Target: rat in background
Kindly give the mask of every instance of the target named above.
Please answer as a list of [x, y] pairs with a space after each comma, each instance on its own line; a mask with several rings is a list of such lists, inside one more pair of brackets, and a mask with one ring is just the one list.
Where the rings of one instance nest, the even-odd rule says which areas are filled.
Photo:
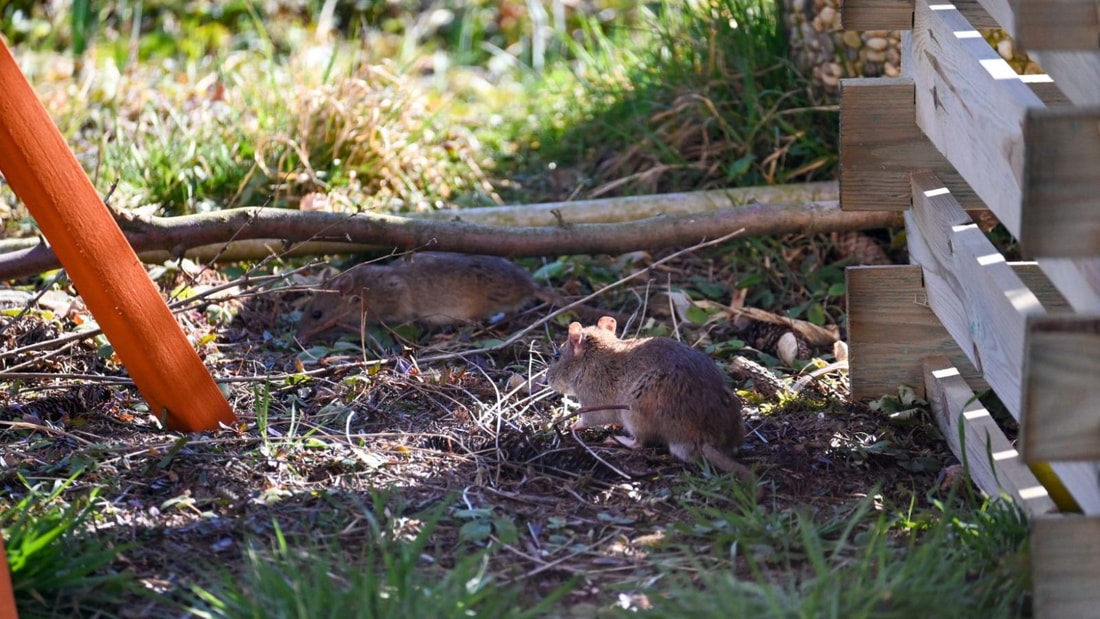
[[615, 334], [617, 320], [605, 315], [595, 326], [583, 327], [578, 321], [569, 325], [568, 338], [560, 348], [560, 357], [549, 366], [546, 375], [548, 384], [557, 391], [578, 397], [581, 407], [574, 429], [613, 424], [620, 424], [632, 437], [614, 437], [626, 447], [637, 448], [648, 445], [666, 445], [674, 456], [686, 462], [696, 463], [701, 456], [718, 469], [747, 477], [750, 473], [746, 467], [732, 458], [745, 438], [740, 399], [725, 384], [723, 374], [708, 356], [675, 340], [666, 337], [621, 339]]
[[298, 338], [307, 339], [334, 327], [358, 331], [364, 319], [369, 323], [401, 324], [416, 321], [433, 327], [481, 320], [498, 313], [517, 310], [534, 298], [559, 306], [568, 304], [561, 296], [539, 286], [526, 270], [501, 257], [441, 252], [421, 252], [384, 264], [361, 264], [344, 271], [326, 284], [326, 289], [315, 293], [304, 310], [297, 332]]

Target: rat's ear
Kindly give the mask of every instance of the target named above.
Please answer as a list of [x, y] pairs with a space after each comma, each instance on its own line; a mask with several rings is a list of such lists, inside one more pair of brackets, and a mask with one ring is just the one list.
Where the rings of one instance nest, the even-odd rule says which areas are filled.
[[340, 294], [346, 296], [356, 292], [356, 285], [357, 279], [354, 270], [348, 270], [338, 275], [327, 284], [327, 288]]
[[574, 355], [578, 355], [582, 354], [585, 347], [585, 336], [582, 325], [578, 322], [572, 322], [569, 327], [569, 344], [571, 345]]
[[616, 319], [610, 316], [603, 316], [598, 320], [597, 324], [598, 328], [608, 331], [614, 334], [617, 328], [617, 323]]

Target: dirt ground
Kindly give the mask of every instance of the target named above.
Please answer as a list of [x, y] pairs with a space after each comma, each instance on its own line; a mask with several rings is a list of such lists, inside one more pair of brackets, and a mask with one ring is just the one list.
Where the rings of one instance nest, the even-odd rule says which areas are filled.
[[[136, 543], [122, 559], [149, 587], [166, 593], [202, 577], [208, 559], [232, 570], [247, 540], [270, 538], [275, 521], [286, 535], [333, 541], [353, 553], [371, 540], [373, 520], [416, 529], [415, 515], [442, 503], [452, 508], [439, 524], [432, 542], [441, 566], [514, 526], [518, 541], [495, 555], [494, 568], [504, 581], [518, 581], [537, 595], [579, 575], [570, 605], [604, 605], [641, 588], [667, 564], [694, 555], [720, 562], [729, 552], [715, 544], [676, 545], [676, 527], [698, 521], [699, 494], [727, 492], [732, 481], [673, 458], [663, 449], [630, 450], [604, 443], [612, 430], [569, 431], [568, 424], [550, 425], [563, 412], [561, 395], [528, 390], [526, 379], [542, 370], [565, 331], [564, 321], [552, 321], [503, 351], [480, 352], [549, 311], [541, 305], [490, 327], [423, 332], [415, 339], [365, 354], [355, 341], [304, 350], [292, 341], [294, 309], [302, 293], [270, 294], [225, 301], [239, 311], [229, 326], [210, 327], [199, 309], [181, 314], [181, 321], [216, 377], [228, 380], [238, 426], [185, 437], [158, 429], [133, 388], [80, 377], [125, 375], [87, 340], [49, 358], [42, 349], [6, 357], [5, 367], [31, 362], [19, 371], [42, 374], [6, 381], [0, 400], [0, 474], [4, 494], [19, 491], [19, 473], [32, 483], [83, 472], [70, 494], [100, 487], [96, 533], [120, 543]], [[810, 384], [800, 397], [780, 403], [739, 379], [734, 382], [745, 398], [747, 438], [739, 458], [755, 472], [761, 506], [770, 510], [837, 511], [872, 492], [897, 505], [936, 492], [942, 470], [955, 461], [929, 423], [896, 423], [864, 405], [847, 401], [846, 375], [838, 371]], [[711, 259], [690, 257], [672, 264], [651, 280], [634, 282], [608, 296], [605, 307], [633, 313], [656, 281], [690, 289], [699, 278], [721, 283], [724, 275]], [[3, 329], [0, 342], [6, 352], [56, 337], [59, 330], [30, 313]], [[679, 325], [680, 336], [701, 348], [742, 338], [748, 347], [735, 353], [764, 360], [729, 320], [703, 326]], [[140, 599], [125, 613], [145, 617], [157, 604]], [[649, 327], [671, 324], [655, 305], [648, 306]], [[586, 286], [578, 278], [564, 285], [560, 293], [577, 297]], [[424, 361], [442, 353], [462, 353], [448, 361]], [[796, 372], [779, 366], [778, 377], [789, 380]], [[815, 357], [832, 351], [815, 347]]]

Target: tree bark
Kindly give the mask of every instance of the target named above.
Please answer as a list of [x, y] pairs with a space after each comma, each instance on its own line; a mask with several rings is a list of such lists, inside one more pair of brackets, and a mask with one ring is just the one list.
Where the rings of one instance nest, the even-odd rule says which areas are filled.
[[[230, 260], [259, 259], [273, 253], [346, 253], [367, 247], [430, 248], [434, 250], [512, 256], [544, 256], [580, 253], [622, 253], [642, 249], [650, 250], [689, 245], [743, 228], [745, 236], [793, 233], [813, 233], [886, 227], [901, 224], [897, 212], [842, 212], [836, 201], [778, 204], [749, 203], [731, 208], [726, 192], [703, 192], [668, 196], [642, 196], [635, 200], [651, 208], [644, 219], [615, 223], [577, 223], [594, 220], [591, 215], [574, 219], [574, 203], [522, 207], [536, 212], [520, 225], [493, 225], [468, 221], [479, 218], [487, 222], [493, 209], [471, 209], [415, 218], [373, 213], [340, 214], [251, 207], [178, 217], [119, 217], [120, 226], [141, 259], [158, 262], [177, 257]], [[59, 266], [48, 247], [38, 245], [0, 255], [0, 280], [38, 273]], [[694, 196], [692, 209], [707, 201], [725, 207], [703, 214], [653, 215], [655, 205], [671, 205], [684, 195]], [[616, 212], [625, 210], [634, 218], [639, 210], [623, 208], [623, 198], [612, 198]], [[229, 250], [231, 246], [250, 241], [249, 254]], [[521, 207], [504, 207], [516, 213]]]

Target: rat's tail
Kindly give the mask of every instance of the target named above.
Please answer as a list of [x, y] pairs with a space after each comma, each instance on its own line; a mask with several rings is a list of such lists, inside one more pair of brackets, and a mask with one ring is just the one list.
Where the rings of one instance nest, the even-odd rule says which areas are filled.
[[701, 449], [702, 455], [712, 466], [725, 472], [733, 473], [739, 478], [746, 480], [750, 480], [753, 478], [751, 470], [714, 446], [709, 444], [702, 444]]

